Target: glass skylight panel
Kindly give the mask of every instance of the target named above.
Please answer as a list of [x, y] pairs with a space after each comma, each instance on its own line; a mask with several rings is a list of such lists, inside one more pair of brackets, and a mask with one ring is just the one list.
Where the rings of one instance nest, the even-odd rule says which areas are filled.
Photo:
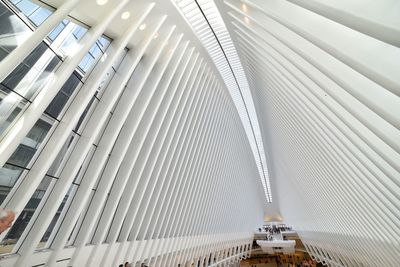
[[228, 89], [232, 97], [239, 114], [255, 158], [260, 177], [268, 203], [272, 201], [268, 171], [262, 139], [257, 117], [249, 86], [241, 63], [229, 34], [221, 16], [215, 4], [212, 0], [175, 0], [175, 4], [191, 26], [198, 37], [209, 53], [218, 70], [221, 74]]

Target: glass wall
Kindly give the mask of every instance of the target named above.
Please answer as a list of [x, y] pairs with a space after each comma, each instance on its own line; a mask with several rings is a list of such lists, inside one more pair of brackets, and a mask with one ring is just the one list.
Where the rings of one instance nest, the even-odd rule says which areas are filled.
[[[31, 52], [0, 84], [0, 142], [8, 131], [33, 101], [42, 88], [47, 84], [62, 63], [65, 56], [74, 52], [76, 45], [89, 29], [83, 25], [79, 25], [66, 18], [49, 33], [48, 37]], [[6, 163], [0, 170], [0, 203], [4, 202], [8, 195], [13, 193], [13, 188], [28, 172], [53, 131], [60, 121], [90, 72], [105, 52], [110, 43], [110, 39], [103, 35], [91, 48], [65, 83], [39, 119]], [[19, 246], [18, 241], [30, 220], [36, 216], [35, 212], [39, 209], [56, 182], [61, 171], [76, 143], [88, 118], [90, 117], [102, 94], [103, 90], [113, 76], [122, 57], [108, 72], [96, 93], [86, 108], [78, 123], [45, 176], [28, 203], [0, 245], [0, 254], [5, 253], [15, 252]], [[8, 54], [31, 35], [33, 31], [53, 13], [53, 9], [40, 6], [33, 2], [26, 0], [15, 0], [11, 1], [0, 1], [0, 61], [5, 58]], [[63, 215], [80, 183], [79, 179], [88, 164], [84, 164], [66, 196], [37, 248], [46, 247], [46, 243], [54, 235]], [[96, 144], [93, 144], [93, 148], [86, 157], [90, 159], [96, 148]], [[71, 235], [70, 244], [75, 236]]]
[[0, 31], [0, 62], [8, 54], [13, 50], [21, 43], [31, 34], [31, 30], [17, 15], [10, 11], [4, 3], [0, 2], [0, 26], [1, 24]]

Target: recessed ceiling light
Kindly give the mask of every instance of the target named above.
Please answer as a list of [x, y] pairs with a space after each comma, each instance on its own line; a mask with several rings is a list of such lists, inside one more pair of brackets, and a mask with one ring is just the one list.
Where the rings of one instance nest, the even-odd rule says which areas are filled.
[[247, 5], [243, 3], [242, 4], [242, 10], [245, 12], [249, 11], [248, 10]]
[[250, 19], [248, 17], [244, 17], [244, 20], [246, 24], [250, 24]]
[[157, 33], [155, 33], [153, 38], [156, 39], [157, 39], [159, 35], [158, 31]]
[[142, 32], [146, 27], [146, 24], [144, 23], [140, 25], [139, 28]]
[[96, 3], [101, 6], [106, 4], [108, 1], [109, 0], [96, 0]]
[[130, 16], [130, 12], [126, 11], [127, 12], [123, 12], [121, 15], [121, 18], [124, 20], [128, 19]]

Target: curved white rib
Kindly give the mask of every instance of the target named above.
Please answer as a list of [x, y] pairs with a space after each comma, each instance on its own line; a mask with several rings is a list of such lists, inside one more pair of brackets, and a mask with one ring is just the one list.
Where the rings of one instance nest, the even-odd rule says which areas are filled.
[[248, 82], [235, 48], [220, 14], [213, 0], [176, 0], [173, 1], [191, 26], [203, 45], [207, 50], [220, 73], [229, 91], [236, 106], [247, 134], [259, 171], [260, 177], [264, 190], [267, 201], [271, 203], [272, 199], [267, 162], [258, 120]]
[[264, 141], [267, 145], [269, 155], [273, 158], [274, 180], [277, 184], [277, 197], [284, 220], [295, 227], [311, 255], [330, 266], [398, 266], [400, 262], [399, 254], [400, 220], [400, 107], [399, 88], [400, 50], [398, 46], [398, 36], [389, 34], [400, 31], [399, 4], [391, 0], [376, 2], [331, 0], [327, 1], [277, 0], [273, 1], [253, 0], [226, 0], [219, 4], [229, 30], [235, 41], [255, 97], [255, 103], [260, 119]]

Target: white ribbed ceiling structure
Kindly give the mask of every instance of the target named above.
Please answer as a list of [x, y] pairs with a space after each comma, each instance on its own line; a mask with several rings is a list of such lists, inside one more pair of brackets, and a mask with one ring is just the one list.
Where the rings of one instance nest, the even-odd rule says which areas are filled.
[[215, 1], [232, 36], [251, 88], [265, 146], [272, 163], [269, 167], [274, 197], [284, 221], [295, 227], [310, 253], [330, 266], [400, 266], [400, 38], [400, 2], [390, 0], [377, 1], [305, 0], [242, 0]]
[[174, 1], [181, 12], [191, 26], [203, 45], [207, 50], [220, 73], [231, 95], [240, 116], [251, 146], [260, 175], [260, 177], [264, 190], [266, 196], [267, 202], [272, 202], [271, 190], [269, 178], [268, 169], [263, 142], [253, 101], [248, 83], [239, 58], [222, 18], [213, 0], [180, 0]]
[[105, 267], [122, 265], [167, 267], [216, 266], [239, 266], [240, 260], [250, 256], [255, 229], [271, 218], [282, 220], [296, 230], [310, 255], [324, 265], [342, 267], [347, 266], [400, 267], [400, 3], [396, 0], [153, 0], [0, 0], [0, 207], [16, 211], [16, 219], [7, 230], [0, 217], [0, 267], [48, 266]]

